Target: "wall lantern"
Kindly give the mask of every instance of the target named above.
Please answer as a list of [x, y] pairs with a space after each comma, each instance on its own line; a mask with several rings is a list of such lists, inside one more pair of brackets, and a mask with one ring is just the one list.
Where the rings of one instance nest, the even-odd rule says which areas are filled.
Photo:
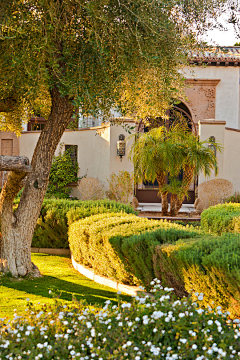
[[208, 148], [212, 150], [213, 151], [215, 156], [216, 156], [216, 151], [215, 138], [214, 136], [210, 136], [209, 139]]
[[126, 144], [125, 140], [125, 136], [122, 134], [119, 135], [119, 140], [117, 142], [117, 156], [120, 156], [120, 161], [122, 161], [122, 157], [125, 156]]

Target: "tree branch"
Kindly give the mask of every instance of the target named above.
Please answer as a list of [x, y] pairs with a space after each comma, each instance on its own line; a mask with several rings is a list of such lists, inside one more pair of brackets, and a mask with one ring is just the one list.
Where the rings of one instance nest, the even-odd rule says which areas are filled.
[[29, 160], [27, 157], [23, 156], [0, 156], [0, 171], [12, 171], [28, 173], [31, 171], [31, 167], [29, 164]]

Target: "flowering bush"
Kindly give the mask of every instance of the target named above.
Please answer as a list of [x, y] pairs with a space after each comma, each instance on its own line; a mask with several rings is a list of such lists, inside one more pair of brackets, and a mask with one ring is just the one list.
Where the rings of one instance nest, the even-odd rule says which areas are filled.
[[[26, 315], [22, 317], [15, 314], [14, 320], [7, 322], [0, 319], [0, 360], [30, 359], [78, 359], [82, 360], [93, 359], [103, 360], [114, 359], [152, 360], [164, 359], [168, 360], [183, 359], [205, 360], [216, 359], [240, 359], [240, 331], [238, 321], [234, 323], [227, 320], [228, 313], [223, 313], [219, 307], [215, 312], [210, 308], [203, 310], [200, 305], [190, 299], [176, 300], [171, 299], [171, 288], [162, 288], [159, 280], [155, 279], [153, 291], [154, 296], [146, 295], [142, 297], [137, 297], [130, 303], [123, 303], [113, 304], [108, 300], [102, 309], [87, 308], [76, 302], [74, 306], [57, 304], [49, 307], [45, 306], [39, 312], [29, 303]], [[202, 294], [196, 294], [200, 303], [203, 298]]]
[[118, 175], [112, 173], [110, 177], [110, 180], [107, 179], [109, 186], [109, 191], [106, 191], [106, 194], [109, 199], [112, 200], [126, 204], [130, 204], [130, 198], [133, 194], [133, 179], [129, 172], [127, 171], [119, 171]]

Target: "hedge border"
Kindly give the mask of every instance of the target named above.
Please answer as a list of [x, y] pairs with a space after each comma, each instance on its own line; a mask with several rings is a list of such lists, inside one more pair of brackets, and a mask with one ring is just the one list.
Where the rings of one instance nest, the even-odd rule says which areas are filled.
[[73, 256], [71, 256], [72, 264], [75, 269], [76, 270], [81, 274], [92, 280], [97, 283], [110, 287], [118, 291], [120, 291], [128, 295], [134, 296], [138, 296], [142, 294], [142, 293], [146, 294], [146, 292], [145, 292], [137, 286], [134, 286], [126, 285], [110, 279], [104, 276], [99, 275], [95, 274], [93, 270], [91, 268], [87, 268], [82, 265], [78, 263], [74, 260]]
[[51, 255], [66, 255], [70, 257], [71, 255], [71, 253], [69, 249], [55, 248], [38, 248], [32, 247], [31, 250], [32, 253], [43, 253]]

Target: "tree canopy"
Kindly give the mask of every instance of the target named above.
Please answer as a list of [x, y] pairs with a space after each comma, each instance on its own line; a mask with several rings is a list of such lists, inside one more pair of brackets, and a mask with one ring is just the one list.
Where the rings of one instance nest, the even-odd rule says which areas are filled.
[[101, 116], [108, 115], [111, 107], [118, 107], [125, 115], [134, 114], [139, 117], [163, 115], [171, 102], [182, 96], [183, 77], [178, 70], [186, 62], [188, 50], [196, 45], [195, 34], [208, 23], [209, 18], [216, 16], [216, 11], [224, 1], [220, 0], [202, 0], [196, 1], [178, 0], [19, 0], [1, 0], [0, 31], [0, 108], [3, 112], [0, 125], [0, 129], [14, 131], [19, 134], [21, 130], [21, 117], [27, 121], [27, 115], [35, 111], [48, 118], [51, 107], [51, 99], [48, 92], [56, 85], [61, 94], [69, 96], [75, 107], [80, 107], [83, 114], [90, 114]]

